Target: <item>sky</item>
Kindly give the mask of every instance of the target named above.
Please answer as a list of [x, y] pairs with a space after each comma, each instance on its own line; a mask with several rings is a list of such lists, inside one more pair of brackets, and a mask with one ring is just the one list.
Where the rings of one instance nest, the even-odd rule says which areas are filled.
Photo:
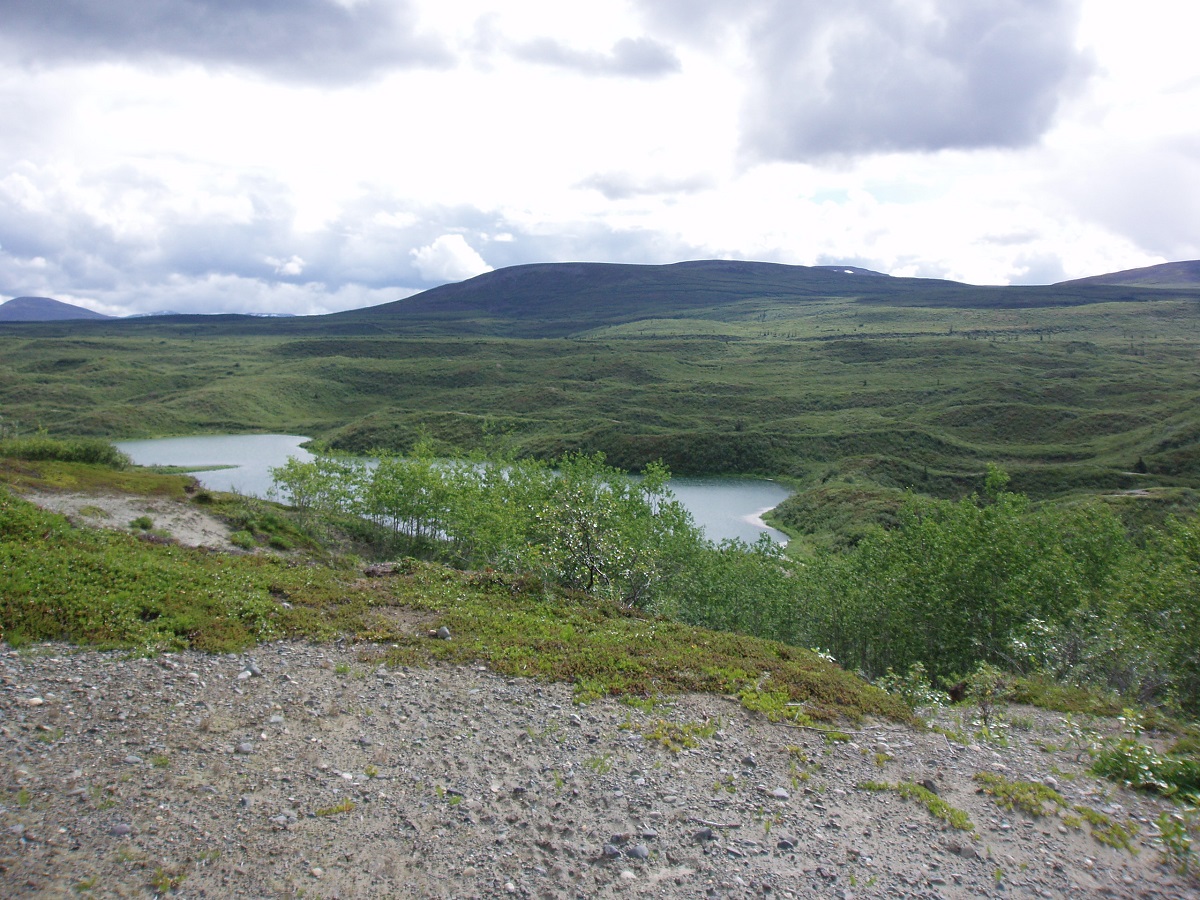
[[0, 297], [48, 296], [114, 315], [164, 311], [316, 314], [389, 302], [443, 283], [522, 263], [580, 261], [654, 264], [731, 257], [803, 265], [852, 264], [894, 275], [946, 278], [977, 284], [1041, 284], [1200, 256], [1200, 56], [1193, 47], [1200, 9], [1172, 0], [744, 0], [304, 0], [0, 0]]

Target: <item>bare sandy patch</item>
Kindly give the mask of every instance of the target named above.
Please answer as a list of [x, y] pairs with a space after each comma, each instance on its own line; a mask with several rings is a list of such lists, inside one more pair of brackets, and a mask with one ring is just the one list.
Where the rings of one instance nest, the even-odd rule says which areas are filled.
[[141, 530], [132, 528], [129, 523], [144, 516], [151, 520], [154, 529], [167, 533], [181, 545], [226, 550], [234, 549], [229, 540], [230, 528], [217, 518], [198, 509], [190, 502], [164, 498], [102, 494], [42, 492], [35, 491], [24, 494], [24, 498], [44, 509], [66, 515], [74, 524], [128, 531]]

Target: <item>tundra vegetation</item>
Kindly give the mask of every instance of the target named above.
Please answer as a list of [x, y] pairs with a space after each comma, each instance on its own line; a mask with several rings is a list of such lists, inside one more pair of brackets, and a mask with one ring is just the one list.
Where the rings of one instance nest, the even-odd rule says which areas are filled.
[[[276, 635], [319, 637], [346, 634], [396, 643], [395, 660], [482, 659], [502, 671], [571, 680], [582, 697], [707, 688], [740, 695], [750, 708], [818, 717], [886, 711], [899, 716], [956, 685], [974, 691], [984, 731], [1003, 734], [996, 701], [1015, 698], [1110, 714], [1135, 704], [1194, 719], [1200, 712], [1200, 370], [1200, 311], [1194, 293], [1117, 287], [1095, 297], [1079, 288], [1018, 291], [900, 285], [907, 294], [786, 297], [768, 291], [730, 305], [669, 296], [653, 315], [587, 319], [604, 303], [504, 320], [499, 301], [465, 324], [453, 304], [298, 321], [218, 317], [0, 327], [0, 472], [12, 485], [155, 492], [187, 499], [185, 477], [131, 471], [100, 438], [274, 430], [313, 435], [329, 450], [311, 464], [288, 464], [278, 478], [292, 510], [201, 492], [190, 499], [231, 520], [243, 548], [274, 547], [279, 553], [207, 554], [131, 534], [82, 531], [13, 497], [0, 497], [0, 625], [10, 643], [57, 638], [151, 650], [182, 645], [223, 651]], [[787, 479], [797, 492], [770, 519], [793, 538], [789, 546], [707, 543], [665, 488], [666, 474], [761, 474]], [[1195, 744], [1167, 748], [1130, 733], [1124, 744], [1083, 741], [1112, 778], [1178, 797], [1194, 791]], [[454, 641], [419, 640], [395, 625], [399, 608], [450, 628]], [[356, 557], [403, 559], [393, 580], [363, 579]], [[1173, 842], [1180, 860], [1196, 818], [1187, 815]], [[341, 453], [379, 453], [374, 470]], [[849, 671], [897, 691], [873, 690]]]

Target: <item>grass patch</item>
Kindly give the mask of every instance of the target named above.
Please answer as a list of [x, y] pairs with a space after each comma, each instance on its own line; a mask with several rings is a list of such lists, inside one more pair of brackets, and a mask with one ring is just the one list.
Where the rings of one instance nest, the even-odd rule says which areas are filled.
[[862, 782], [857, 785], [860, 789], [879, 792], [884, 791], [895, 791], [902, 799], [911, 800], [925, 807], [933, 816], [952, 828], [973, 833], [975, 827], [966, 812], [950, 805], [928, 789], [911, 781], [902, 781], [895, 784], [870, 780]]
[[347, 798], [329, 806], [321, 807], [314, 810], [314, 815], [318, 817], [326, 817], [338, 815], [350, 812], [356, 808], [356, 804], [351, 800]]
[[678, 753], [685, 749], [690, 749], [700, 746], [700, 741], [712, 737], [719, 728], [719, 723], [708, 720], [702, 723], [675, 723], [661, 719], [642, 726], [630, 726], [643, 735], [646, 741], [656, 744], [674, 753]]
[[1132, 821], [1120, 822], [1102, 812], [1083, 805], [1072, 805], [1058, 792], [1045, 785], [1033, 782], [1013, 781], [995, 773], [978, 772], [972, 778], [981, 785], [981, 791], [991, 797], [997, 805], [1006, 810], [1019, 810], [1035, 818], [1058, 814], [1065, 825], [1078, 829], [1087, 821], [1092, 838], [1099, 843], [1136, 854], [1133, 840], [1140, 828]]
[[1060, 683], [1044, 677], [1021, 677], [1013, 680], [1006, 695], [1006, 700], [1060, 712], [1110, 717], [1120, 715], [1127, 702], [1111, 693], [1089, 686]]

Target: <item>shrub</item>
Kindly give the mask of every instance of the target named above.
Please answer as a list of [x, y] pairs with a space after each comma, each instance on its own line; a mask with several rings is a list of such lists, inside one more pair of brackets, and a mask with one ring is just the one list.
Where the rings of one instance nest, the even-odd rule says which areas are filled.
[[32, 461], [56, 461], [92, 464], [120, 470], [132, 465], [130, 459], [110, 443], [102, 440], [85, 438], [62, 439], [40, 436], [0, 440], [0, 456], [4, 456]]

